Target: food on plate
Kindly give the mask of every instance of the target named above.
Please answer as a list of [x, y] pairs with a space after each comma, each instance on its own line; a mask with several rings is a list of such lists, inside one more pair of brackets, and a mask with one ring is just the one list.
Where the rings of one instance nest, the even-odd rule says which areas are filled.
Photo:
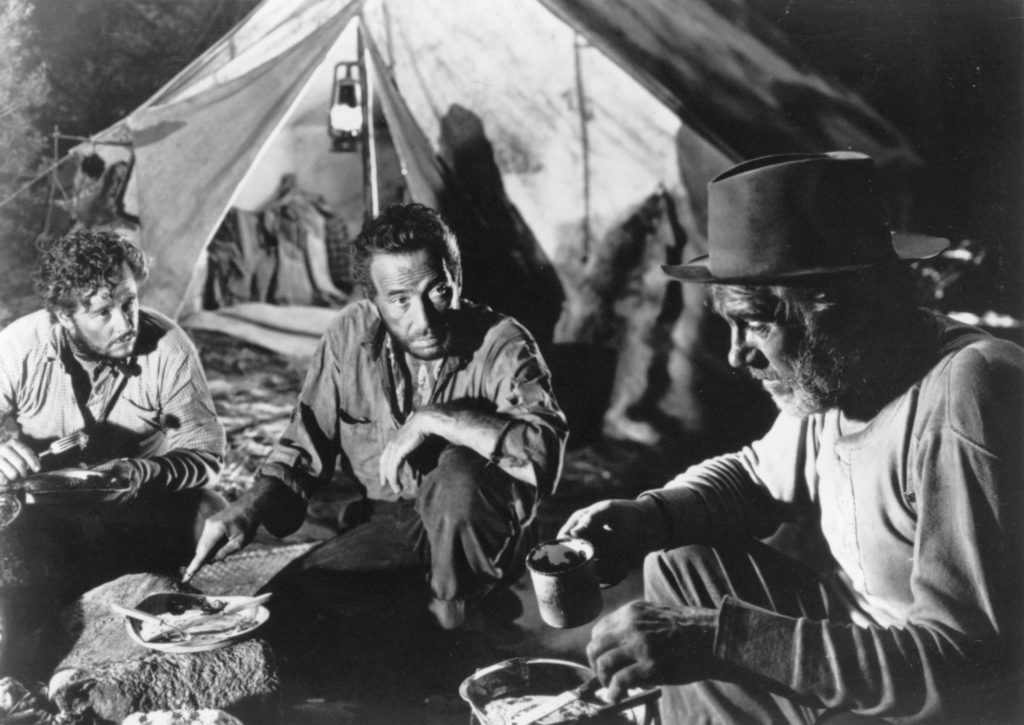
[[[519, 695], [498, 698], [485, 704], [482, 710], [487, 725], [515, 725], [527, 719], [532, 710], [550, 701], [555, 695]], [[564, 707], [538, 721], [536, 725], [547, 725], [580, 719], [585, 716], [594, 716], [606, 703], [578, 699], [567, 703]], [[608, 714], [601, 722], [613, 725], [631, 723], [631, 719], [623, 713]]]
[[248, 607], [235, 612], [223, 613], [227, 602], [216, 598], [194, 597], [171, 597], [166, 602], [167, 611], [152, 613], [158, 616], [161, 623], [150, 621], [137, 622], [136, 632], [143, 641], [153, 643], [182, 641], [184, 632], [188, 641], [193, 642], [204, 638], [211, 639], [226, 638], [253, 628], [259, 624], [256, 614], [256, 606]]
[[195, 611], [178, 615], [168, 614], [159, 616], [165, 624], [161, 625], [153, 622], [140, 622], [138, 632], [140, 638], [148, 642], [169, 642], [180, 641], [181, 637], [179, 631], [187, 632], [190, 642], [202, 638], [225, 638], [240, 633], [256, 626], [258, 622], [254, 617], [244, 612], [214, 617]]

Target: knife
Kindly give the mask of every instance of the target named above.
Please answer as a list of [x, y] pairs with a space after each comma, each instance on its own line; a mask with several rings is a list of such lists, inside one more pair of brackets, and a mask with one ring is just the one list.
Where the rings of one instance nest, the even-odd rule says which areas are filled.
[[115, 613], [141, 621], [156, 625], [161, 628], [155, 633], [145, 640], [139, 632], [139, 638], [145, 641], [155, 641], [156, 639], [169, 633], [173, 633], [179, 636], [183, 640], [188, 641], [192, 636], [176, 626], [168, 622], [153, 614], [136, 609], [119, 605], [111, 602], [110, 607]]
[[525, 712], [521, 718], [516, 718], [515, 725], [531, 725], [557, 712], [571, 703], [596, 691], [600, 685], [599, 678], [595, 675], [575, 688], [564, 692], [541, 704]]
[[186, 631], [194, 627], [243, 610], [260, 606], [266, 602], [273, 596], [270, 592], [264, 594], [245, 598], [228, 605], [218, 612], [203, 616], [179, 625], [182, 631]]

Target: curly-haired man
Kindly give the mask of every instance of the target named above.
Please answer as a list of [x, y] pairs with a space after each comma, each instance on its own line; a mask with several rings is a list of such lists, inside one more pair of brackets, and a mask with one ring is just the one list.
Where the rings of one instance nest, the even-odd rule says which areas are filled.
[[[112, 232], [79, 230], [62, 237], [43, 253], [37, 283], [46, 308], [25, 316], [0, 331], [0, 421], [10, 434], [0, 446], [0, 494], [17, 493], [35, 473], [70, 468], [111, 469], [125, 490], [117, 502], [63, 506], [26, 505], [0, 537], [5, 556], [0, 571], [1, 615], [10, 618], [0, 650], [2, 656], [5, 643], [61, 604], [97, 584], [127, 572], [172, 567], [188, 561], [204, 517], [225, 506], [219, 495], [202, 488], [219, 476], [225, 441], [195, 348], [180, 327], [155, 311], [139, 308], [138, 287], [148, 275], [147, 261], [138, 249]], [[82, 444], [61, 452], [49, 453], [52, 443], [80, 431]]]

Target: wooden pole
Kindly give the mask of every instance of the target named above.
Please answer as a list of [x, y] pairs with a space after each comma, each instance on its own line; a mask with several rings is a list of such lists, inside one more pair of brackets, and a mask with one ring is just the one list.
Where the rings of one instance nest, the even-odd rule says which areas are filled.
[[374, 218], [379, 213], [379, 195], [374, 112], [374, 78], [367, 63], [363, 38], [363, 25], [360, 20], [357, 38], [357, 48], [360, 80], [362, 87], [361, 101], [363, 114], [362, 147], [364, 190], [364, 218], [368, 220]]

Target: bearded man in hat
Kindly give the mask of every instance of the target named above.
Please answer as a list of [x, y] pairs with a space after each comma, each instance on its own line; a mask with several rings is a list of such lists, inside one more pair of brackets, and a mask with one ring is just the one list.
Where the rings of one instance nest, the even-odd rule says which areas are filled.
[[[615, 699], [637, 686], [667, 685], [660, 704], [666, 723], [822, 722], [831, 717], [906, 722], [1009, 722], [1021, 719], [1019, 685], [1024, 589], [1022, 578], [1022, 418], [1024, 411], [1024, 350], [914, 305], [906, 260], [933, 256], [947, 241], [887, 231], [874, 192], [874, 163], [859, 153], [772, 156], [743, 163], [709, 184], [709, 255], [687, 264], [664, 267], [669, 276], [710, 286], [714, 306], [732, 330], [728, 362], [760, 381], [782, 412], [766, 436], [739, 451], [697, 463], [662, 488], [644, 492], [635, 500], [603, 501], [573, 513], [560, 533], [592, 540], [599, 555], [644, 561], [645, 596], [598, 621], [586, 651], [592, 665]], [[815, 570], [759, 541], [803, 515], [815, 523], [826, 565]]]

